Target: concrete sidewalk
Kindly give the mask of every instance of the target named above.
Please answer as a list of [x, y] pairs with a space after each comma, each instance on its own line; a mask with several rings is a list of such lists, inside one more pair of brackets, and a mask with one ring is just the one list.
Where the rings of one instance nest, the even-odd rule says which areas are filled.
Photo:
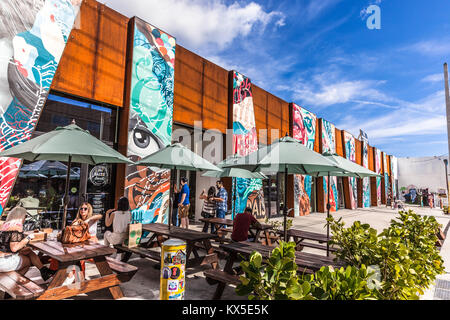
[[[156, 262], [133, 255], [129, 263], [140, 268], [132, 280], [121, 285], [126, 299], [159, 300], [159, 292], [160, 274]], [[355, 220], [370, 224], [374, 228], [380, 231], [388, 226], [391, 220], [395, 218], [397, 211], [386, 207], [376, 207], [364, 209], [350, 210], [343, 209], [331, 214], [336, 218], [341, 217], [348, 228]], [[211, 300], [217, 285], [209, 286], [203, 275], [203, 271], [211, 266], [201, 266], [194, 268], [186, 269], [186, 283], [185, 300]], [[293, 227], [299, 229], [326, 234], [326, 213], [311, 213], [310, 215], [293, 218]], [[425, 293], [421, 299], [450, 299], [450, 277], [450, 273], [438, 277], [436, 284]], [[440, 209], [423, 208], [416, 206], [409, 206], [405, 209], [411, 208], [418, 214], [436, 217], [437, 221], [443, 225], [443, 230], [447, 231], [450, 221], [450, 216], [444, 215]], [[111, 299], [108, 289], [82, 295], [72, 298], [73, 300], [96, 299]], [[450, 242], [446, 240], [441, 250], [447, 272], [450, 272]], [[233, 286], [227, 286], [222, 297], [223, 300], [247, 300], [247, 298], [237, 296]], [[95, 265], [86, 262], [86, 277], [94, 277], [98, 274]], [[27, 275], [32, 275], [33, 280], [39, 281], [38, 271], [32, 268]], [[304, 251], [324, 255], [325, 251], [305, 247]], [[201, 231], [202, 224], [194, 224], [189, 227]], [[226, 261], [221, 260], [219, 264], [222, 269]], [[283, 221], [282, 217], [273, 220]]]

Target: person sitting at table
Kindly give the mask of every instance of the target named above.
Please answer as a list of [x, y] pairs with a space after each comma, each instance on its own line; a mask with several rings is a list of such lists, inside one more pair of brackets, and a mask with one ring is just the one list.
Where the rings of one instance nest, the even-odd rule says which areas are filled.
[[89, 228], [90, 240], [93, 241], [98, 242], [97, 233], [97, 229], [98, 221], [102, 218], [101, 214], [94, 215], [93, 213], [93, 209], [91, 204], [87, 202], [83, 202], [79, 208], [78, 212], [72, 224], [73, 225], [80, 223], [82, 221], [88, 224]]
[[106, 231], [104, 235], [104, 244], [107, 246], [121, 244], [127, 239], [128, 235], [128, 227], [131, 221], [131, 213], [129, 210], [130, 207], [128, 198], [122, 196], [117, 203], [117, 209], [111, 209], [106, 212], [105, 219], [105, 225], [108, 227], [112, 225], [113, 231]]
[[[97, 227], [98, 221], [102, 218], [101, 214], [93, 215], [93, 209], [91, 204], [87, 202], [83, 202], [80, 207], [74, 220], [71, 225], [75, 225], [79, 224], [83, 222], [89, 225], [89, 230], [90, 237], [89, 241], [98, 242], [97, 233]], [[75, 280], [75, 269], [73, 269], [72, 274], [68, 276], [66, 280], [63, 285], [72, 284]], [[58, 269], [59, 265], [55, 259], [51, 259], [50, 269], [54, 271]], [[85, 260], [80, 260], [78, 266], [84, 274], [85, 272]]]
[[[205, 188], [200, 195], [199, 198], [204, 200], [201, 216], [205, 218], [213, 218], [215, 215], [216, 207], [216, 203], [214, 199], [215, 195], [215, 188], [216, 187], [212, 186], [208, 189], [208, 194], [205, 194]], [[211, 233], [214, 233], [215, 229], [213, 224], [211, 222]]]
[[248, 235], [250, 227], [253, 226], [257, 228], [261, 228], [261, 225], [253, 215], [251, 207], [247, 207], [244, 212], [236, 215], [233, 221], [233, 229], [231, 237], [232, 240], [237, 242], [242, 241], [250, 241], [254, 239], [248, 239]]
[[46, 281], [55, 274], [50, 269], [43, 265], [39, 258], [27, 245], [34, 237], [34, 233], [25, 237], [23, 230], [23, 224], [25, 220], [27, 212], [24, 208], [17, 207], [10, 211], [5, 222], [1, 227], [0, 232], [0, 272], [16, 271], [22, 275], [23, 275], [27, 272], [31, 265], [37, 267], [40, 272], [42, 279]]

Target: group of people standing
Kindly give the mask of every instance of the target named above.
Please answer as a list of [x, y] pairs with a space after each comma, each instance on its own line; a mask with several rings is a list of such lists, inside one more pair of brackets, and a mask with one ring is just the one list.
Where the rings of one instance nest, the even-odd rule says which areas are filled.
[[[213, 185], [209, 188], [207, 194], [205, 190], [203, 190], [199, 197], [199, 198], [204, 200], [202, 211], [202, 216], [207, 217], [213, 217], [224, 218], [228, 209], [228, 194], [223, 185], [223, 181], [217, 180], [215, 188]], [[188, 216], [190, 204], [189, 199], [190, 192], [187, 179], [183, 177], [181, 180], [181, 185], [179, 189], [175, 186], [174, 194], [175, 198], [172, 217], [172, 224], [176, 226], [180, 226], [183, 228], [189, 228], [189, 218]], [[212, 232], [214, 232], [214, 227], [212, 227]]]

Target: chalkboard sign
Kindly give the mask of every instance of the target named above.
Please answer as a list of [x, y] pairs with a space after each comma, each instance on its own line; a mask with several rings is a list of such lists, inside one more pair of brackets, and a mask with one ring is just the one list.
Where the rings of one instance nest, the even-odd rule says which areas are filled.
[[92, 205], [93, 209], [93, 213], [94, 215], [101, 214], [103, 217], [101, 220], [101, 223], [98, 224], [98, 228], [99, 228], [102, 229], [97, 231], [103, 232], [105, 228], [104, 224], [104, 216], [108, 206], [109, 202], [109, 194], [107, 193], [88, 193], [88, 202]]

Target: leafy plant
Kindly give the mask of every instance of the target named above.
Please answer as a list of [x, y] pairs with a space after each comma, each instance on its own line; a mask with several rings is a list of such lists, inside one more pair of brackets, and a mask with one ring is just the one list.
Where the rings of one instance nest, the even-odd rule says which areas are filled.
[[440, 226], [434, 217], [421, 217], [411, 210], [399, 212], [398, 220], [392, 220], [389, 227], [379, 233], [367, 224], [361, 224], [358, 220], [349, 228], [344, 228], [344, 224], [340, 218], [337, 222], [333, 218], [329, 218], [331, 230], [333, 234], [331, 243], [337, 245], [338, 249], [336, 256], [354, 266], [360, 268], [364, 265], [376, 265], [380, 268], [381, 288], [377, 292], [380, 299], [417, 299], [435, 279], [437, 275], [444, 272], [443, 261], [435, 245], [437, 238], [436, 234]]
[[319, 299], [323, 300], [366, 299], [373, 299], [376, 297], [369, 285], [375, 283], [371, 277], [374, 272], [370, 272], [364, 265], [359, 269], [352, 266], [335, 270], [331, 267], [325, 266], [313, 275], [298, 276], [297, 271], [297, 266], [295, 262], [295, 242], [281, 242], [279, 247], [273, 250], [267, 263], [263, 263], [261, 254], [257, 252], [252, 253], [248, 261], [243, 261], [240, 263], [245, 275], [240, 277], [241, 283], [236, 289], [237, 294], [242, 296], [247, 295], [250, 300], [315, 300]]
[[[283, 223], [282, 221], [270, 220], [266, 217], [265, 219], [265, 223], [271, 225], [272, 229], [276, 231], [284, 230], [283, 229]], [[292, 227], [293, 223], [293, 219], [287, 219], [286, 226], [287, 230], [288, 230]]]

